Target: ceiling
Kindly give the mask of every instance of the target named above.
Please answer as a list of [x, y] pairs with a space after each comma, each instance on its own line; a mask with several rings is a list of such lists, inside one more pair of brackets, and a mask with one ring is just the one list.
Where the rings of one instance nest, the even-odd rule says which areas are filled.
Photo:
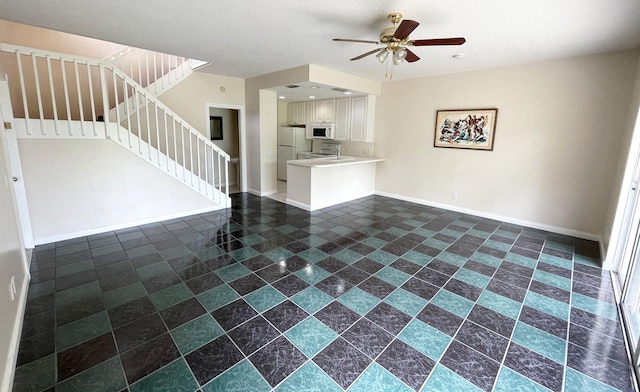
[[[405, 17], [421, 23], [409, 37], [416, 39], [464, 36], [468, 40], [463, 46], [416, 47], [412, 49], [422, 59], [414, 63], [404, 63], [394, 68], [392, 80], [399, 80], [520, 64], [559, 58], [640, 48], [640, 0], [549, 0], [523, 1], [485, 0], [415, 1], [385, 0], [336, 0], [314, 1], [288, 0], [190, 0], [186, 2], [174, 0], [3, 0], [0, 4], [0, 14], [3, 19], [91, 37], [122, 44], [209, 61], [203, 71], [240, 78], [248, 78], [308, 64], [314, 64], [381, 82], [385, 82], [385, 67], [373, 55], [355, 62], [349, 59], [375, 48], [371, 44], [335, 42], [331, 38], [377, 40], [381, 29], [391, 26], [386, 17], [392, 11], [402, 11]], [[465, 54], [461, 60], [451, 58], [455, 54]]]

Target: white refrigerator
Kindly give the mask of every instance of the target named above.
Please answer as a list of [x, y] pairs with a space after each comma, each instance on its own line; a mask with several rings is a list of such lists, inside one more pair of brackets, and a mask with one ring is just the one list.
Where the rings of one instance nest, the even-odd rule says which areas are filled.
[[311, 151], [311, 140], [307, 140], [305, 137], [306, 128], [290, 127], [279, 127], [277, 137], [277, 179], [287, 181], [287, 161], [297, 159], [297, 152], [307, 152]]

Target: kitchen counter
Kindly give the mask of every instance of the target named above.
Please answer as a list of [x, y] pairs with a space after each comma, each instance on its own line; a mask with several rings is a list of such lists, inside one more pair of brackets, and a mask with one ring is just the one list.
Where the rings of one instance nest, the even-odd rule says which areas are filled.
[[383, 161], [385, 160], [381, 158], [356, 157], [348, 156], [341, 156], [339, 159], [335, 156], [329, 156], [325, 158], [306, 159], [300, 160], [287, 161], [287, 165], [292, 165], [310, 167], [322, 167], [341, 166], [358, 164], [369, 163], [373, 163]]
[[375, 178], [376, 164], [385, 160], [381, 158], [372, 158], [344, 156], [339, 159], [335, 156], [323, 158], [287, 161], [287, 196], [286, 203], [309, 211], [324, 208], [374, 194], [375, 190]]

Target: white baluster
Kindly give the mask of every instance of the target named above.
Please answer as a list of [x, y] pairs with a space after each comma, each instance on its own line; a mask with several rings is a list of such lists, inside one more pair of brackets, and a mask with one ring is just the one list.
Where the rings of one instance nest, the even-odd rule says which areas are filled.
[[114, 99], [115, 104], [116, 122], [117, 124], [116, 129], [117, 133], [118, 141], [122, 141], [121, 137], [120, 128], [120, 122], [121, 124], [120, 115], [120, 106], [118, 96], [117, 81], [117, 77], [115, 72], [112, 72], [113, 79]]
[[105, 136], [108, 140], [111, 138], [108, 127], [109, 115], [109, 107], [108, 88], [106, 80], [105, 69], [104, 65], [100, 63], [99, 67], [101, 84], [101, 90], [103, 105], [103, 122], [105, 130]]
[[82, 97], [80, 83], [78, 68], [78, 63], [76, 59], [72, 62], [74, 63], [74, 69], [77, 91], [77, 95], [79, 112], [80, 116], [80, 122], [81, 132], [82, 136], [85, 136], [84, 114], [83, 111]]
[[32, 134], [31, 128], [29, 111], [28, 107], [26, 90], [25, 85], [24, 75], [21, 58], [21, 54], [17, 49], [15, 53], [16, 53], [17, 61], [18, 65], [19, 77], [21, 88], [23, 104], [25, 120], [26, 124], [26, 131], [28, 135]]
[[178, 176], [178, 172], [177, 168], [178, 164], [177, 140], [176, 127], [176, 123], [175, 118], [171, 115], [173, 131], [173, 135], [174, 153], [174, 160], [175, 174], [177, 178]]
[[150, 128], [149, 104], [149, 99], [147, 98], [147, 94], [146, 90], [141, 91], [145, 103], [144, 108], [146, 116], [147, 126], [147, 133], [148, 141], [147, 139], [148, 149], [148, 158], [150, 162], [151, 160], [151, 152], [152, 144]]
[[92, 120], [93, 126], [94, 136], [97, 136], [96, 123], [95, 101], [92, 83], [91, 64], [87, 63], [87, 73], [89, 89], [90, 100], [92, 116]]
[[66, 73], [66, 68], [65, 63], [63, 58], [60, 59], [62, 77], [63, 81], [63, 85], [65, 100], [65, 105], [70, 136], [73, 135], [72, 128], [72, 124], [70, 108], [68, 88]]
[[55, 134], [59, 136], [60, 135], [59, 128], [57, 108], [53, 80], [51, 62], [50, 55], [46, 55], [46, 60], [47, 64], [48, 74], [50, 89], [51, 96], [52, 106], [54, 121]]
[[165, 153], [166, 167], [168, 173], [169, 171], [169, 142], [168, 135], [169, 131], [167, 125], [167, 114], [165, 109], [163, 109], [164, 128], [165, 138]]
[[225, 208], [229, 208], [227, 201], [230, 194], [229, 183], [229, 160], [225, 158], [225, 184], [226, 182], [225, 189], [226, 191], [225, 196], [226, 194], [225, 201]]
[[201, 190], [201, 164], [200, 159], [201, 161], [200, 148], [200, 142], [199, 138], [196, 138], [197, 155], [198, 173], [198, 189]]
[[156, 149], [157, 155], [157, 166], [161, 168], [160, 159], [160, 151], [161, 147], [160, 136], [160, 130], [159, 132], [160, 125], [158, 119], [158, 107], [157, 102], [154, 102], [154, 109], [155, 115], [154, 120], [156, 128], [156, 132], [157, 150]]
[[157, 74], [157, 69], [156, 54], [154, 51], [153, 56], [153, 62], [154, 80], [154, 92], [156, 96], [158, 95], [157, 88], [157, 83], [156, 83], [158, 79]]
[[182, 123], [180, 123], [181, 134], [182, 148], [182, 155], [183, 175], [183, 180], [186, 181], [186, 176], [185, 172], [186, 168], [186, 156], [185, 152], [186, 148], [184, 141], [184, 127]]
[[42, 135], [46, 135], [45, 123], [44, 119], [42, 99], [42, 96], [40, 88], [39, 75], [37, 65], [35, 53], [31, 53], [34, 72], [34, 82], [35, 80], [37, 98], [39, 115], [41, 124], [41, 131]]
[[129, 149], [133, 149], [131, 138], [132, 133], [131, 124], [131, 118], [130, 103], [131, 99], [129, 96], [129, 85], [127, 81], [123, 77], [124, 83], [124, 89], [123, 93], [126, 113], [128, 142]]

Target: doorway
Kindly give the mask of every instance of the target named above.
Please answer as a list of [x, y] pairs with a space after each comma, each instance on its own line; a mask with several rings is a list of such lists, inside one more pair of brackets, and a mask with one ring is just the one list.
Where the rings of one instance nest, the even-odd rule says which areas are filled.
[[640, 193], [638, 188], [640, 183], [640, 109], [637, 114], [625, 172], [612, 231], [611, 244], [604, 267], [611, 270], [614, 289], [626, 333], [635, 374], [638, 375], [640, 370], [640, 214]]
[[246, 142], [245, 109], [243, 105], [233, 105], [210, 103], [205, 103], [206, 126], [207, 138], [214, 144], [218, 146], [230, 156], [229, 177], [230, 193], [246, 192]]

